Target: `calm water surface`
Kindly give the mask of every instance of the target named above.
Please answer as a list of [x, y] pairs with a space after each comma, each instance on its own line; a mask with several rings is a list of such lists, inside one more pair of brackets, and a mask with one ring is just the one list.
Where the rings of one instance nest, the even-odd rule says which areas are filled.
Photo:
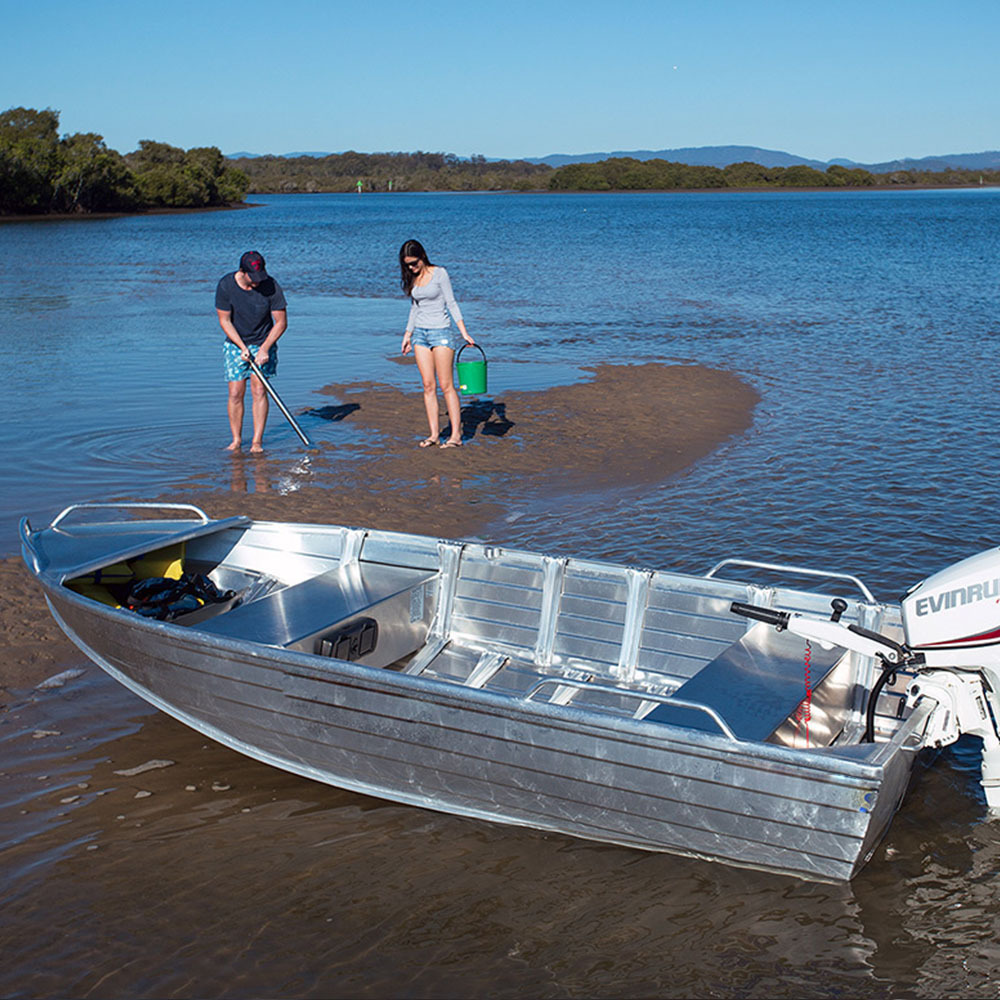
[[[0, 274], [8, 296], [0, 327], [5, 363], [0, 369], [0, 552], [15, 551], [16, 518], [27, 512], [37, 524], [70, 501], [155, 494], [185, 481], [229, 483], [213, 285], [247, 246], [259, 246], [289, 296], [291, 328], [283, 344], [279, 391], [296, 413], [330, 401], [315, 391], [327, 382], [374, 379], [412, 386], [412, 371], [392, 363], [406, 314], [393, 258], [402, 239], [415, 234], [450, 272], [471, 331], [487, 346], [493, 392], [565, 382], [595, 363], [665, 359], [738, 371], [763, 395], [752, 430], [688, 472], [642, 495], [582, 495], [555, 517], [542, 503], [515, 506], [491, 534], [518, 546], [699, 571], [735, 554], [855, 573], [885, 599], [947, 563], [999, 542], [992, 427], [999, 323], [1000, 191], [785, 194], [274, 196], [243, 212], [0, 226]], [[90, 673], [24, 707], [0, 732], [0, 756], [19, 761], [0, 810], [0, 847], [9, 895], [0, 917], [2, 995], [357, 995], [998, 996], [1000, 824], [986, 823], [975, 746], [961, 743], [921, 776], [874, 860], [850, 886], [828, 887], [481, 824], [390, 805], [288, 777], [209, 745]], [[292, 432], [273, 417], [268, 439], [289, 491], [311, 476]], [[112, 777], [116, 762], [176, 758], [140, 789]], [[360, 432], [305, 414], [310, 435], [334, 444]], [[35, 729], [60, 730], [60, 738], [29, 740]], [[87, 851], [115, 829], [114, 848]]]

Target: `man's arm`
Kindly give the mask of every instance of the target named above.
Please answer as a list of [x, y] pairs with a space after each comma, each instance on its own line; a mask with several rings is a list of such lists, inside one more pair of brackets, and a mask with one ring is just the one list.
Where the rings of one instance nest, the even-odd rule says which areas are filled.
[[245, 360], [251, 355], [236, 329], [232, 321], [231, 312], [227, 310], [217, 309], [219, 324], [228, 339], [232, 342], [240, 349], [241, 357]]
[[267, 337], [257, 353], [257, 362], [262, 365], [268, 360], [270, 350], [285, 331], [287, 328], [287, 314], [286, 310], [274, 310], [272, 313], [273, 325]]

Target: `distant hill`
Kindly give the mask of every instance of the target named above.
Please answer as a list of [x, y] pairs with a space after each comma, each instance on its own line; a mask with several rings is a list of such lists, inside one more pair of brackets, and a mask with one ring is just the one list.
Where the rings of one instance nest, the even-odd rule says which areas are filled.
[[800, 164], [823, 170], [835, 164], [847, 167], [859, 167], [874, 173], [887, 173], [899, 170], [918, 170], [937, 171], [952, 168], [979, 169], [1000, 169], [1000, 151], [949, 154], [919, 158], [905, 158], [881, 163], [867, 164], [842, 158], [823, 161], [801, 157], [791, 153], [748, 146], [730, 145], [726, 146], [687, 147], [669, 149], [620, 151], [580, 154], [552, 154], [539, 158], [525, 158], [528, 162], [545, 164], [556, 167], [571, 163], [597, 162], [611, 158], [630, 157], [641, 161], [659, 159], [695, 166], [710, 166], [723, 167], [736, 162], [752, 162], [767, 167], [786, 167]]
[[987, 151], [978, 153], [947, 154], [942, 156], [933, 156], [916, 159], [906, 158], [869, 165], [865, 168], [874, 173], [885, 173], [897, 170], [918, 170], [937, 171], [953, 168], [992, 170], [1000, 168], [1000, 151]]
[[[542, 157], [522, 157], [523, 162], [557, 167], [574, 163], [591, 163], [613, 158], [630, 157], [641, 161], [659, 159], [695, 166], [723, 167], [737, 162], [753, 162], [765, 167], [784, 167], [804, 165], [821, 170], [835, 164], [851, 168], [859, 167], [874, 173], [888, 173], [901, 170], [941, 171], [951, 168], [994, 170], [1000, 168], [1000, 151], [948, 154], [918, 158], [905, 158], [879, 163], [867, 164], [842, 158], [820, 161], [781, 151], [741, 145], [683, 147], [670, 149], [599, 152], [580, 154], [552, 154]], [[276, 154], [281, 158], [315, 157], [320, 158], [338, 154], [316, 151]], [[238, 152], [226, 154], [227, 160], [257, 159], [267, 154]], [[500, 158], [490, 157], [489, 162], [500, 162]]]
[[[302, 151], [277, 154], [281, 158], [287, 158], [310, 157], [321, 158], [332, 155], [338, 155], [338, 154], [326, 151]], [[243, 151], [225, 154], [227, 159], [255, 159], [274, 154], [262, 154]]]
[[[729, 145], [727, 146], [685, 147], [672, 149], [601, 152], [582, 154], [552, 154], [539, 158], [524, 157], [528, 162], [541, 163], [556, 167], [572, 163], [597, 162], [611, 158], [629, 157], [639, 160], [661, 159], [690, 165], [723, 167], [736, 162], [752, 162], [768, 167], [785, 167], [802, 164], [823, 170], [830, 164], [784, 152], [743, 145]], [[854, 165], [847, 161], [843, 161], [845, 165]]]

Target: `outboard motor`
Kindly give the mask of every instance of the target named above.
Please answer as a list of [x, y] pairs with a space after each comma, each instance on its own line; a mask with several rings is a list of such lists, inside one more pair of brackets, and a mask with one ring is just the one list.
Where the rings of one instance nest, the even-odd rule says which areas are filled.
[[1000, 598], [1000, 548], [994, 548], [959, 562], [911, 587], [901, 602], [904, 639], [902, 644], [858, 625], [840, 621], [844, 602], [835, 600], [833, 617], [826, 620], [770, 608], [739, 604], [732, 605], [733, 612], [763, 621], [826, 646], [835, 645], [875, 658], [883, 665], [883, 676], [870, 693], [867, 738], [871, 740], [874, 709], [884, 678], [891, 675], [895, 667], [906, 667], [918, 672], [905, 693], [910, 708], [926, 697], [938, 704], [928, 719], [921, 745], [942, 747], [954, 742], [964, 733], [982, 738], [982, 783], [990, 811], [1000, 812]]
[[982, 783], [991, 811], [1000, 811], [1000, 731], [998, 725], [1000, 682], [1000, 548], [994, 548], [963, 560], [925, 579], [908, 591], [901, 604], [906, 646], [915, 659], [921, 659], [926, 666], [908, 688], [907, 698], [910, 705], [925, 695], [933, 698], [949, 711], [936, 711], [929, 722], [937, 732], [925, 734], [925, 740], [941, 746], [954, 741], [963, 732], [983, 738]]

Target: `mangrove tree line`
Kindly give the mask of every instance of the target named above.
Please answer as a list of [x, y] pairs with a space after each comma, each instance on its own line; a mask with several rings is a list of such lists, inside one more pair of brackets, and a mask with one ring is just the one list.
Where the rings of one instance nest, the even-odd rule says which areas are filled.
[[953, 169], [938, 171], [902, 170], [878, 174], [862, 168], [832, 165], [822, 171], [806, 165], [767, 167], [751, 162], [734, 163], [723, 168], [683, 164], [660, 159], [640, 160], [624, 156], [591, 163], [572, 163], [557, 168], [525, 161], [489, 161], [480, 155], [464, 160], [450, 154], [421, 152], [363, 154], [354, 151], [323, 156], [261, 156], [232, 160], [247, 175], [251, 193], [338, 192], [361, 191], [471, 191], [477, 190], [576, 191], [781, 188], [855, 188], [1000, 184], [1000, 171]]
[[753, 162], [738, 162], [725, 167], [697, 166], [655, 159], [641, 161], [627, 156], [590, 163], [567, 164], [554, 171], [547, 184], [550, 190], [573, 191], [781, 188], [857, 188], [915, 186], [964, 186], [981, 184], [1000, 185], [1000, 170], [984, 171], [953, 168], [939, 171], [902, 170], [885, 173], [874, 173], [859, 167], [851, 168], [835, 164], [822, 171], [806, 165], [783, 167], [766, 167]]
[[302, 156], [292, 157], [266, 156], [239, 158], [231, 161], [249, 177], [250, 191], [260, 193], [305, 192], [338, 192], [357, 191], [359, 181], [362, 191], [470, 191], [547, 189], [552, 167], [522, 161], [489, 161], [479, 154], [463, 160], [452, 154], [424, 152], [407, 153], [399, 152], [366, 154], [350, 151], [326, 156]]
[[243, 202], [248, 187], [247, 177], [214, 147], [194, 148], [186, 151], [157, 141], [143, 140], [137, 150], [124, 156], [106, 145], [101, 134], [84, 132], [59, 137], [59, 113], [52, 110], [37, 110], [18, 107], [0, 113], [0, 214], [125, 212], [157, 208], [198, 208]]

